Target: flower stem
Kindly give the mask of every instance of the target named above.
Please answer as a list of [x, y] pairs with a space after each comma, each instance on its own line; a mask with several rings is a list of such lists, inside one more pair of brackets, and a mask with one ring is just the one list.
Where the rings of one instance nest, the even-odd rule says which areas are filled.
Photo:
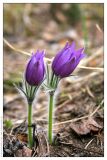
[[49, 115], [48, 124], [49, 122], [48, 127], [48, 139], [50, 144], [52, 144], [52, 130], [53, 116], [53, 112], [54, 98], [54, 92], [50, 92], [49, 97], [50, 95], [49, 100]]
[[32, 128], [31, 124], [32, 126], [32, 105], [30, 103], [28, 106], [28, 144], [30, 148], [32, 148], [33, 142]]

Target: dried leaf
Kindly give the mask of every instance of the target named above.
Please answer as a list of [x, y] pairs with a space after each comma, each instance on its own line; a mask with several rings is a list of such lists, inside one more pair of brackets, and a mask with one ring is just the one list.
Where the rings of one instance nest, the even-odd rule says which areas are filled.
[[86, 124], [87, 122], [87, 126], [90, 130], [91, 131], [95, 132], [98, 131], [100, 130], [98, 129], [102, 129], [102, 126], [97, 123], [94, 119], [90, 117], [87, 121]]
[[16, 135], [17, 139], [23, 142], [27, 143], [28, 141], [27, 134], [25, 133], [21, 134], [18, 134]]
[[79, 135], [85, 135], [89, 133], [90, 133], [90, 129], [86, 127], [86, 124], [82, 122], [80, 123], [81, 122], [77, 123], [72, 123], [70, 126], [70, 127], [73, 131]]
[[98, 132], [101, 128], [102, 130], [102, 126], [101, 126], [91, 117], [86, 120], [83, 120], [79, 122], [77, 122], [70, 124], [70, 128], [76, 133], [79, 135], [85, 135], [91, 132]]

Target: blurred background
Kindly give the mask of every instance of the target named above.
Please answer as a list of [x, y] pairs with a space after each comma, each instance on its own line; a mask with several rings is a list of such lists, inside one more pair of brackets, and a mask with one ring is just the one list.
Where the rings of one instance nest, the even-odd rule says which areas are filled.
[[[58, 51], [65, 46], [66, 41], [70, 42], [75, 41], [77, 48], [85, 46], [85, 51], [87, 56], [82, 62], [83, 66], [103, 68], [103, 41], [104, 13], [104, 4], [79, 4], [75, 3], [67, 4], [60, 4], [50, 3], [48, 4], [4, 4], [4, 37], [10, 44], [16, 48], [30, 53], [35, 52], [38, 48], [42, 50], [45, 49], [46, 51], [46, 57], [53, 58]], [[26, 108], [22, 108], [25, 104], [21, 102], [20, 97], [16, 90], [13, 86], [13, 83], [21, 82], [22, 77], [25, 66], [29, 56], [23, 54], [13, 50], [7, 45], [4, 42], [4, 119], [18, 120], [19, 114], [22, 119], [27, 115], [22, 112], [26, 112]], [[81, 94], [85, 93], [87, 98], [87, 91], [91, 98], [95, 96], [95, 102], [100, 101], [103, 96], [103, 71], [100, 69], [95, 70], [77, 69], [76, 72], [77, 78], [66, 78], [62, 83], [61, 93], [59, 99], [63, 99], [59, 104], [67, 100], [68, 97], [72, 97], [72, 93], [77, 92], [78, 88], [82, 88], [80, 96], [82, 102]], [[47, 105], [47, 101], [44, 97], [44, 93], [41, 93], [36, 108], [40, 108]], [[68, 94], [64, 88], [69, 89]], [[94, 94], [98, 88], [101, 90]], [[73, 90], [72, 83], [74, 83], [74, 90]], [[90, 91], [91, 86], [93, 91]], [[11, 108], [9, 113], [8, 108]], [[16, 114], [13, 115], [13, 110]], [[86, 90], [88, 85], [88, 91]], [[14, 107], [8, 107], [9, 105]]]
[[[4, 4], [4, 38], [11, 44], [17, 48], [29, 52], [35, 52], [38, 48], [42, 50], [42, 49], [46, 49], [46, 56], [51, 58], [65, 45], [66, 41], [72, 42], [74, 39], [76, 42], [77, 48], [85, 46], [87, 55], [89, 56], [95, 53], [90, 50], [99, 47], [103, 44], [103, 24], [104, 26], [103, 17], [104, 8], [103, 4], [59, 4], [51, 3], [53, 4]], [[27, 56], [19, 54], [15, 54], [15, 52], [11, 50], [8, 46], [4, 45], [4, 88], [7, 81], [11, 79], [16, 81], [20, 78], [20, 74], [24, 68], [26, 61]]]

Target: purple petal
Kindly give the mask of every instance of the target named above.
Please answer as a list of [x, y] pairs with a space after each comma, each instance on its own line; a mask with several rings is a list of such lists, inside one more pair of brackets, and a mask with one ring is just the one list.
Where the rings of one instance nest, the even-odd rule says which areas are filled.
[[44, 55], [44, 51], [40, 52], [41, 51], [37, 51], [36, 54], [32, 55], [32, 56], [29, 61], [26, 67], [25, 77], [27, 82], [31, 85], [38, 85], [43, 80], [45, 72], [45, 68], [43, 59]]
[[69, 45], [68, 41], [65, 46], [56, 56], [53, 61], [52, 65], [52, 69], [54, 70], [56, 66], [58, 68], [65, 63], [71, 59], [71, 56], [74, 51], [75, 47], [75, 42], [72, 43], [72, 45]]
[[60, 76], [62, 78], [69, 76], [75, 69], [79, 63], [81, 59], [85, 57], [86, 55], [85, 54], [81, 54], [79, 58], [77, 60], [76, 57], [73, 57], [72, 60], [68, 61], [69, 62], [63, 65], [55, 72], [57, 76]]
[[76, 61], [74, 57], [72, 60], [65, 64], [60, 68], [59, 69], [57, 72], [60, 73], [57, 75], [61, 77], [61, 78], [69, 76], [73, 71], [73, 69], [75, 65], [75, 61]]
[[37, 60], [38, 60], [44, 57], [45, 53], [45, 51], [41, 51], [37, 50], [37, 52], [33, 55], [36, 59]]
[[28, 70], [30, 71], [26, 72], [26, 78], [27, 82], [31, 85], [38, 85], [43, 79], [44, 75], [43, 64], [42, 65], [40, 61], [37, 61], [33, 67], [32, 68], [28, 68]]
[[74, 52], [77, 59], [78, 59], [83, 52], [84, 50], [84, 48], [82, 48]]

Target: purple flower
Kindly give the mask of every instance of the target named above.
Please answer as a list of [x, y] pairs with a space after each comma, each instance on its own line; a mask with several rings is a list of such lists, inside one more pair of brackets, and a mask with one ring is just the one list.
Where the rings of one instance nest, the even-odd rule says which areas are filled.
[[36, 86], [38, 85], [43, 81], [45, 72], [45, 67], [43, 57], [44, 59], [44, 51], [41, 51], [37, 50], [37, 52], [31, 56], [31, 57], [27, 65], [25, 73], [25, 78], [29, 85], [33, 86], [37, 85]]
[[84, 50], [84, 48], [78, 49], [80, 50], [75, 50], [75, 42], [71, 43], [73, 44], [71, 45], [67, 42], [64, 48], [57, 54], [52, 63], [52, 68], [53, 72], [55, 75], [60, 77], [61, 78], [69, 76], [74, 70], [77, 66], [79, 63], [81, 59], [85, 57]]

